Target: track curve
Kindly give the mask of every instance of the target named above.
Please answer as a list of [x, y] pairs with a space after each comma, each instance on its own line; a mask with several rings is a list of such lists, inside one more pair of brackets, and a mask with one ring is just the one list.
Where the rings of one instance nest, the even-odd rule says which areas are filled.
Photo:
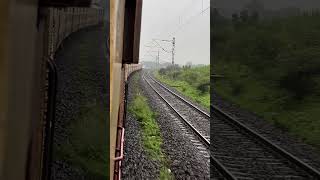
[[[320, 172], [310, 166], [280, 147], [274, 144], [243, 124], [239, 122], [215, 106], [211, 106], [211, 119], [210, 115], [186, 100], [149, 75], [143, 77], [151, 87], [188, 125], [209, 148], [210, 144], [210, 129], [202, 128], [205, 126], [210, 127], [210, 120], [211, 122], [212, 139], [215, 143], [210, 146], [210, 157], [211, 163], [219, 172], [223, 179], [229, 179], [233, 180], [238, 179], [320, 179]], [[187, 117], [200, 117], [198, 118], [189, 118]], [[177, 108], [182, 105], [183, 108]], [[207, 123], [209, 119], [209, 124]]]

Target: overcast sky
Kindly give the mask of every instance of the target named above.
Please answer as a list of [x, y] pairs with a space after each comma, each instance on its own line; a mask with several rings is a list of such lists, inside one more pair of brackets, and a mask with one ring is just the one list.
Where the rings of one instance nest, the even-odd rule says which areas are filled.
[[[188, 62], [192, 62], [192, 64], [209, 64], [210, 62], [210, 0], [143, 0], [142, 20], [140, 50], [140, 57], [141, 61], [155, 61], [155, 57], [151, 57], [156, 55], [159, 48], [150, 48], [145, 46], [156, 46], [156, 44], [152, 43], [152, 39], [161, 39], [170, 40], [174, 37], [176, 38], [175, 63], [178, 64], [184, 65]], [[160, 61], [164, 61], [171, 62], [171, 53], [167, 53], [160, 49]], [[163, 48], [168, 51], [171, 51], [172, 45], [171, 43], [158, 41]], [[202, 14], [202, 10], [205, 10]], [[147, 51], [151, 51], [148, 54]]]

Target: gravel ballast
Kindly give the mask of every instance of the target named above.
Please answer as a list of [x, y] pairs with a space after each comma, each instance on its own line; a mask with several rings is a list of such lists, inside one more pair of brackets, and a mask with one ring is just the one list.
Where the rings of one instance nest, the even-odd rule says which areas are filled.
[[[238, 106], [234, 104], [229, 102], [218, 95], [217, 93], [213, 92], [211, 96], [213, 104], [221, 109], [226, 112], [237, 120], [246, 125], [271, 141], [302, 160], [320, 171], [320, 155], [317, 150], [313, 147], [309, 145], [304, 143], [296, 137], [294, 137], [286, 132], [276, 127], [271, 123], [258, 116], [253, 113], [246, 110], [242, 109]], [[212, 130], [211, 133], [215, 133]]]
[[[126, 119], [124, 123], [125, 127], [125, 132], [124, 155], [124, 160], [122, 166], [122, 178], [130, 180], [135, 179], [133, 180], [144, 179], [157, 179], [159, 174], [159, 169], [160, 167], [159, 162], [154, 161], [149, 157], [147, 152], [144, 149], [142, 141], [142, 137], [140, 123], [135, 119], [131, 113], [127, 111], [127, 115]], [[128, 92], [127, 103], [130, 104], [133, 100], [135, 83], [132, 78], [128, 78]], [[139, 71], [135, 73], [140, 73]]]
[[[108, 107], [107, 68], [108, 70], [108, 56], [106, 50], [106, 40], [104, 35], [106, 31], [102, 26], [96, 26], [83, 29], [70, 35], [63, 43], [56, 55], [55, 62], [57, 67], [58, 81], [56, 101], [56, 106], [53, 151], [54, 149], [52, 171], [52, 179], [57, 180], [72, 180], [91, 179], [90, 175], [84, 169], [74, 165], [67, 161], [65, 155], [61, 153], [61, 149], [63, 149], [66, 144], [71, 144], [72, 140], [70, 125], [76, 123], [81, 115], [81, 110], [93, 106], [104, 107], [103, 118], [105, 115], [107, 121], [108, 111], [106, 107]], [[102, 140], [106, 147], [107, 139], [102, 137], [98, 141]], [[88, 136], [88, 134], [83, 134], [83, 136]]]
[[157, 120], [161, 133], [163, 139], [163, 143], [162, 147], [167, 157], [171, 173], [172, 172], [175, 179], [209, 179], [210, 174], [209, 169], [210, 164], [209, 157], [205, 157], [199, 150], [191, 140], [191, 138], [194, 138], [194, 134], [189, 129], [185, 128], [181, 128], [183, 123], [178, 123], [182, 121], [177, 118], [175, 113], [171, 111], [168, 107], [142, 78], [140, 78], [140, 83], [142, 88], [142, 92], [148, 99], [149, 104], [156, 113], [157, 115]]
[[210, 117], [208, 117], [204, 115], [197, 110], [193, 108], [182, 100], [178, 98], [174, 95], [165, 89], [148, 76], [148, 81], [153, 87], [157, 89], [158, 93], [160, 93], [168, 102], [170, 104], [181, 114], [184, 118], [185, 119], [204, 136], [209, 140], [210, 136]]

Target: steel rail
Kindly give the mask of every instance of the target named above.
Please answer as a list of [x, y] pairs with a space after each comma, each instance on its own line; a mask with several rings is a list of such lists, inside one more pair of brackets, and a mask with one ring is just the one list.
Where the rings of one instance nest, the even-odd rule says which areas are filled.
[[[273, 143], [269, 140], [262, 136], [258, 133], [237, 120], [230, 116], [219, 108], [213, 105], [211, 105], [212, 112], [219, 115], [223, 117], [227, 120], [233, 125], [237, 127], [241, 130], [243, 130], [248, 134], [264, 144], [266, 146], [277, 152], [279, 154], [295, 164], [297, 166], [301, 168], [308, 173], [315, 177], [320, 179], [320, 172], [314, 168], [304, 162], [279, 146]], [[151, 79], [162, 87], [169, 92], [190, 106], [197, 110], [201, 113], [208, 117], [210, 117], [208, 114], [197, 107], [179, 95], [168, 88], [148, 74], [148, 75]], [[222, 172], [226, 172], [227, 170], [218, 160], [214, 160], [213, 162], [218, 168]], [[228, 173], [224, 173], [222, 174], [229, 178], [228, 179], [232, 178], [237, 179], [232, 176], [230, 178]], [[214, 158], [213, 155], [210, 157]], [[217, 163], [214, 162], [219, 162]]]
[[298, 158], [282, 148], [264, 137], [257, 132], [235, 119], [219, 108], [217, 106], [211, 105], [211, 112], [221, 117], [223, 117], [222, 120], [236, 127], [240, 130], [241, 130], [248, 135], [254, 138], [255, 138], [256, 142], [261, 143], [262, 143], [268, 148], [278, 153], [285, 158], [311, 175], [318, 179], [320, 179], [320, 172], [314, 168], [304, 162]]
[[[147, 83], [166, 104], [177, 114], [179, 118], [183, 120], [183, 122], [187, 124], [190, 129], [195, 133], [208, 148], [210, 147], [210, 143], [200, 132], [183, 117], [168, 101], [157, 91], [145, 77], [145, 75], [143, 75], [143, 78]], [[214, 164], [215, 166], [224, 177], [229, 180], [236, 180], [236, 178], [228, 171], [226, 167], [224, 167], [216, 158], [215, 159], [211, 153], [210, 154], [210, 162]], [[196, 106], [190, 106], [193, 108]], [[149, 77], [152, 79], [150, 76]], [[155, 80], [154, 82], [156, 82]], [[176, 97], [178, 97], [177, 95]]]
[[158, 92], [160, 91], [158, 91], [151, 85], [149, 81], [148, 82], [144, 76], [143, 78], [148, 84], [158, 95], [176, 114], [184, 121], [182, 122], [185, 122], [194, 132], [205, 144], [208, 148], [210, 146], [210, 142], [196, 129], [193, 125], [186, 120], [185, 119], [169, 102]]
[[178, 94], [174, 92], [170, 89], [165, 86], [161, 83], [148, 74], [149, 77], [158, 84], [166, 90], [172, 94], [177, 97], [188, 105], [195, 109], [202, 114], [207, 117], [210, 118], [210, 115], [204, 111], [202, 110], [198, 107], [193, 104]]

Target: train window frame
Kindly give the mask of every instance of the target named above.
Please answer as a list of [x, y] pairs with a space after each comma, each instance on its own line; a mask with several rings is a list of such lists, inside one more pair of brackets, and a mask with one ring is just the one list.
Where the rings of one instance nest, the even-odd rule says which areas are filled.
[[124, 21], [123, 42], [123, 50], [122, 55], [124, 64], [130, 64], [132, 63], [137, 64], [139, 61], [140, 40], [141, 24], [142, 12], [141, 14], [142, 8], [142, 0], [126, 0], [125, 4]]
[[92, 0], [40, 0], [39, 3], [40, 6], [45, 7], [90, 7]]

